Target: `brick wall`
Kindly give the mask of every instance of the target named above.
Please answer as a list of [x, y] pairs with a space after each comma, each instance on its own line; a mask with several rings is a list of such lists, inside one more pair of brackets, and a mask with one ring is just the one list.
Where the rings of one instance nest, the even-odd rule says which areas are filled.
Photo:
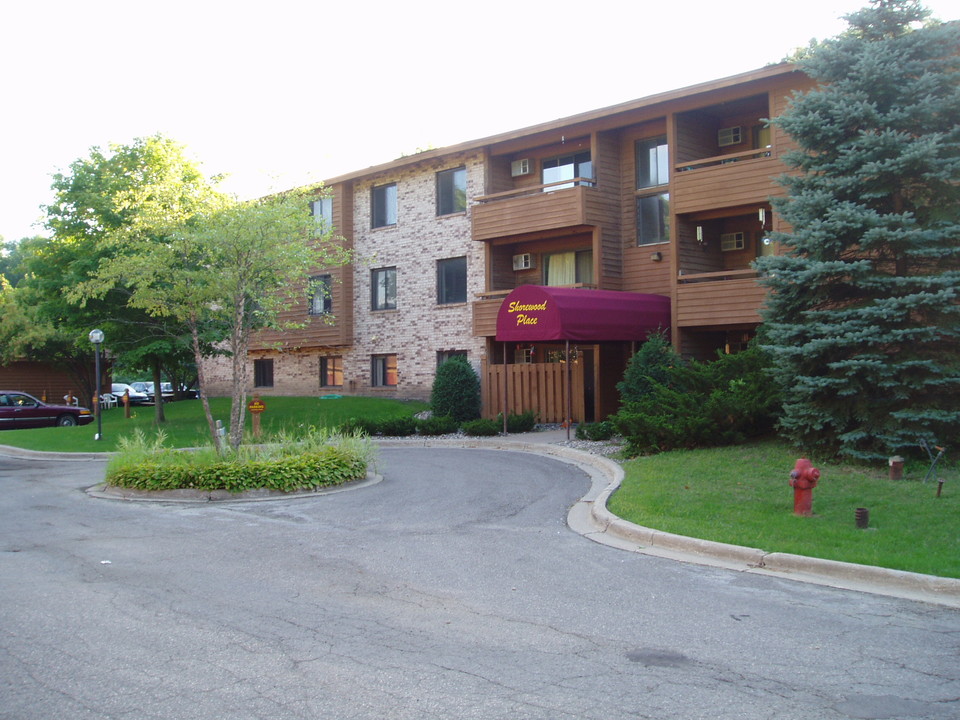
[[[345, 376], [355, 380], [359, 394], [382, 394], [403, 398], [428, 399], [435, 374], [438, 351], [465, 350], [472, 365], [479, 372], [481, 355], [485, 346], [483, 338], [473, 338], [471, 300], [484, 289], [484, 256], [482, 244], [471, 240], [470, 198], [484, 194], [482, 157], [478, 155], [448, 158], [403, 172], [371, 178], [356, 187], [354, 240], [357, 257], [355, 284], [355, 342], [349, 357], [345, 359]], [[460, 166], [467, 168], [467, 212], [436, 217], [436, 172]], [[467, 302], [462, 304], [437, 305], [437, 261], [460, 256], [467, 257]], [[398, 210], [396, 226], [370, 229], [371, 187], [391, 182], [397, 182]], [[370, 311], [371, 268], [397, 267], [397, 310]], [[370, 355], [384, 353], [397, 353], [399, 381], [396, 388], [372, 388], [370, 374]]]
[[[480, 153], [443, 158], [414, 168], [364, 179], [354, 187], [354, 227], [340, 231], [352, 235], [355, 254], [354, 273], [354, 343], [344, 348], [305, 348], [287, 352], [259, 351], [251, 355], [250, 364], [256, 358], [273, 358], [274, 387], [256, 389], [263, 395], [314, 395], [330, 392], [349, 394], [428, 400], [435, 374], [438, 352], [467, 351], [469, 360], [478, 372], [485, 347], [484, 339], [472, 336], [472, 302], [476, 293], [484, 290], [484, 245], [471, 240], [470, 198], [484, 194], [484, 167]], [[463, 166], [467, 169], [467, 210], [463, 213], [436, 217], [436, 172]], [[467, 303], [437, 305], [437, 260], [466, 256], [467, 260]], [[397, 186], [397, 225], [371, 229], [371, 187], [396, 182]], [[397, 310], [371, 311], [371, 269], [397, 267]], [[230, 391], [230, 358], [213, 358], [204, 363], [208, 395], [228, 395]], [[396, 387], [373, 387], [371, 383], [371, 355], [397, 354], [398, 383]], [[343, 357], [343, 388], [320, 388], [320, 355]], [[249, 392], [254, 391], [251, 367]]]

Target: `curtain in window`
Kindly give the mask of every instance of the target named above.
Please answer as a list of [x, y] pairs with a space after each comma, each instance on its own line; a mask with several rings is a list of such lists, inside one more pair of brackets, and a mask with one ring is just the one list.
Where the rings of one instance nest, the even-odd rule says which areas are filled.
[[560, 253], [547, 256], [546, 273], [546, 285], [551, 286], [557, 286], [572, 285], [576, 283], [576, 255], [573, 251], [566, 253]]

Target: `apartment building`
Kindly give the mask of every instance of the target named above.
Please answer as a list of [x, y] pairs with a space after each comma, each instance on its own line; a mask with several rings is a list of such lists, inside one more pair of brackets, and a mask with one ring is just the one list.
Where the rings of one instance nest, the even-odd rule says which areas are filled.
[[[253, 391], [279, 395], [349, 394], [428, 399], [437, 365], [454, 354], [464, 354], [482, 376], [485, 416], [495, 416], [502, 408], [539, 411], [542, 422], [599, 420], [617, 409], [616, 385], [632, 352], [652, 329], [668, 331], [676, 348], [688, 357], [710, 357], [719, 349], [734, 352], [753, 337], [764, 295], [749, 264], [759, 255], [780, 251], [767, 235], [783, 228], [769, 201], [783, 191], [774, 180], [786, 170], [780, 158], [790, 145], [787, 137], [764, 121], [781, 113], [792, 91], [808, 89], [811, 81], [786, 63], [442, 149], [431, 150], [328, 180], [331, 197], [314, 202], [314, 214], [344, 238], [356, 258], [348, 268], [318, 268], [300, 306], [289, 317], [307, 323], [301, 331], [261, 334], [251, 351]], [[226, 392], [226, 367], [214, 360], [208, 369], [212, 393]]]

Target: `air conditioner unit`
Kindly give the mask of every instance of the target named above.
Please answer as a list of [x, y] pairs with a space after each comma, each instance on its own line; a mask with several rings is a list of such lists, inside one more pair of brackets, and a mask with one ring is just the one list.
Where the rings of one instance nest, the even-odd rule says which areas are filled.
[[531, 174], [533, 171], [533, 161], [528, 158], [516, 160], [511, 163], [511, 176], [514, 177], [522, 176]]
[[743, 232], [736, 232], [732, 233], [725, 233], [720, 235], [720, 243], [722, 251], [728, 251], [743, 250], [745, 247], [745, 236]]
[[735, 126], [733, 127], [722, 128], [718, 130], [718, 147], [726, 147], [740, 144], [742, 141], [742, 126]]
[[525, 253], [521, 254], [513, 255], [513, 271], [519, 271], [533, 269], [535, 268], [535, 263], [534, 256], [530, 253]]

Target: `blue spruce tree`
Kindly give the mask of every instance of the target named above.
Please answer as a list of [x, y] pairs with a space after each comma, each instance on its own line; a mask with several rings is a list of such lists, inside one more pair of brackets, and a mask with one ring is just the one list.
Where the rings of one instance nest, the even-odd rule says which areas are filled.
[[956, 446], [960, 429], [960, 22], [936, 23], [916, 1], [873, 0], [869, 6], [846, 17], [850, 28], [840, 36], [815, 46], [797, 63], [819, 86], [795, 97], [783, 115], [775, 120], [799, 146], [785, 160], [794, 171], [781, 179], [788, 195], [773, 204], [793, 230], [775, 238], [793, 249], [786, 255], [756, 261], [770, 296], [764, 316], [768, 343], [785, 395], [781, 432], [801, 446], [866, 461], [914, 451], [920, 440]]

